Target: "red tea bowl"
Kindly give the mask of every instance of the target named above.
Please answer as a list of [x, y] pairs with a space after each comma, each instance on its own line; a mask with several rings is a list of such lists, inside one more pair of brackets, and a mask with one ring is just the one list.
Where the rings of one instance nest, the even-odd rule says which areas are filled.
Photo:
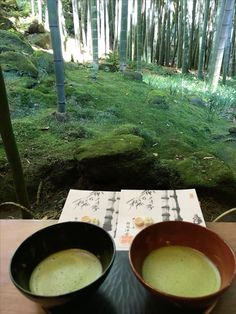
[[[129, 251], [129, 261], [133, 272], [143, 287], [156, 296], [162, 302], [166, 302], [167, 305], [171, 304], [188, 313], [193, 313], [196, 311], [205, 311], [213, 306], [230, 286], [235, 278], [236, 272], [236, 260], [234, 252], [226, 242], [216, 233], [204, 227], [189, 222], [177, 221], [168, 221], [154, 224], [145, 228], [136, 235], [131, 244]], [[143, 265], [146, 258], [150, 253], [158, 249], [167, 246], [182, 246], [196, 250], [204, 255], [216, 268], [220, 276], [220, 286], [216, 291], [198, 296], [182, 296], [167, 292], [153, 286], [144, 279], [143, 272]], [[204, 282], [205, 278], [203, 277], [200, 282]], [[158, 272], [157, 267], [154, 271]]]

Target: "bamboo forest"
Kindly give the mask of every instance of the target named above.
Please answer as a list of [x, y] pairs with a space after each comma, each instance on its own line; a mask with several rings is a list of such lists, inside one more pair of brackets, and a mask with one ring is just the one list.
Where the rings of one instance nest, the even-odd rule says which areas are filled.
[[34, 0], [1, 0], [0, 7], [0, 211], [2, 218], [17, 217], [41, 219], [58, 218], [70, 189], [113, 191], [124, 189], [158, 190], [173, 189], [196, 189], [204, 217], [208, 221], [213, 221], [219, 214], [236, 206], [236, 0]]

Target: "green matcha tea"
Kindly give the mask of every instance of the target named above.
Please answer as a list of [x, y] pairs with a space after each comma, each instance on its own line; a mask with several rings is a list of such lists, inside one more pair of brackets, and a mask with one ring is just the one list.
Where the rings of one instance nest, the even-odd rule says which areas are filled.
[[166, 246], [153, 251], [145, 258], [142, 268], [142, 275], [145, 282], [151, 286], [166, 293], [178, 296], [189, 297], [198, 297], [210, 294], [219, 290], [221, 283], [220, 273], [216, 267], [205, 255], [198, 251], [189, 247], [181, 246]]
[[69, 249], [67, 250], [60, 251], [51, 255], [38, 264], [31, 274], [30, 281], [30, 289], [34, 294], [46, 296], [55, 296], [71, 292], [84, 287], [97, 279], [102, 273], [102, 266], [100, 260], [93, 254], [85, 250], [79, 249]]

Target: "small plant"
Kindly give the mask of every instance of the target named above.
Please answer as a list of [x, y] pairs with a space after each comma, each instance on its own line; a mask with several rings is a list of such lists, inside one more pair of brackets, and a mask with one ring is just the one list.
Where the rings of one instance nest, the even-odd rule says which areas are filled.
[[172, 84], [174, 85], [170, 85], [169, 88], [170, 95], [176, 95], [178, 90], [177, 86], [175, 85], [177, 84]]
[[207, 102], [208, 106], [206, 107], [208, 108], [207, 115], [207, 119], [212, 122], [216, 117], [217, 116], [223, 115], [223, 114], [227, 107], [228, 102], [226, 98], [217, 93], [213, 93], [211, 94], [210, 94]]
[[107, 54], [105, 60], [108, 63], [113, 65], [114, 66], [119, 67], [119, 56], [118, 51], [114, 50], [116, 51], [113, 51]]

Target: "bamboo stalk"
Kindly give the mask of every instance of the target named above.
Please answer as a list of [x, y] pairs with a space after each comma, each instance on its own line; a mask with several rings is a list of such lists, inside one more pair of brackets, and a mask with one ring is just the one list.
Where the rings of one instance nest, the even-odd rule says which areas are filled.
[[[26, 188], [22, 166], [19, 153], [14, 135], [11, 121], [9, 108], [6, 90], [2, 70], [0, 65], [0, 100], [1, 98], [0, 107], [0, 132], [5, 150], [12, 172], [15, 188], [16, 196], [18, 201], [20, 205], [22, 205], [27, 208], [30, 208], [30, 205]], [[31, 215], [27, 211], [22, 211], [22, 218], [31, 218]]]

